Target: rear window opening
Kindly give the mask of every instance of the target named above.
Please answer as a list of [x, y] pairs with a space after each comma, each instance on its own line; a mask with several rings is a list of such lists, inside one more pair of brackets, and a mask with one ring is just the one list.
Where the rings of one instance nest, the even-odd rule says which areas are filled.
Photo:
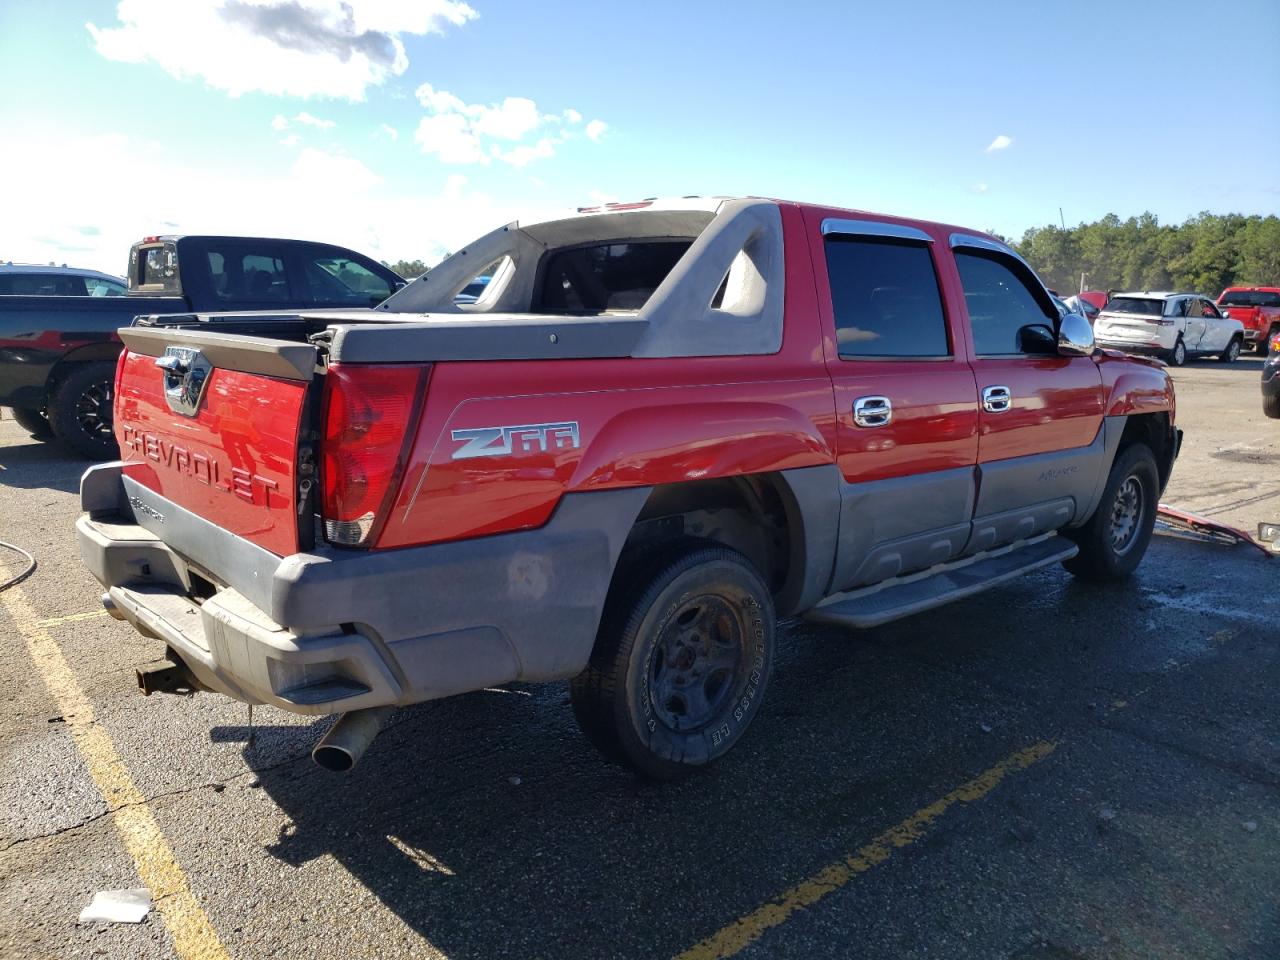
[[593, 315], [612, 312], [632, 312], [640, 310], [693, 243], [690, 238], [665, 238], [594, 243], [551, 251], [543, 259], [533, 313], [571, 315]]

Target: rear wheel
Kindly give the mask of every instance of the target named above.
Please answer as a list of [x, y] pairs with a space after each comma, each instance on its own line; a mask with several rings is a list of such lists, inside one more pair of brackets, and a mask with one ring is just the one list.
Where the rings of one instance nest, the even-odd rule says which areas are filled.
[[97, 361], [75, 365], [61, 380], [53, 391], [48, 410], [49, 421], [56, 437], [82, 456], [94, 460], [108, 460], [118, 456], [119, 451], [113, 432], [112, 408], [115, 362]]
[[1219, 359], [1222, 363], [1229, 364], [1234, 363], [1240, 356], [1242, 345], [1240, 338], [1233, 338], [1222, 354], [1220, 354]]
[[53, 434], [49, 422], [41, 411], [29, 408], [12, 408], [13, 419], [36, 440], [47, 441], [53, 439]]
[[1180, 367], [1185, 364], [1187, 357], [1186, 347], [1180, 335], [1177, 341], [1169, 356], [1169, 361], [1172, 366], [1176, 367]]
[[590, 741], [607, 756], [655, 779], [675, 779], [719, 758], [739, 740], [759, 708], [771, 671], [775, 625], [772, 598], [766, 585], [744, 556], [731, 549], [693, 542], [680, 552], [622, 570], [611, 593], [588, 667], [570, 682], [571, 699], [576, 719]]
[[1112, 466], [1101, 500], [1088, 522], [1080, 528], [1064, 531], [1064, 535], [1075, 541], [1079, 548], [1077, 556], [1064, 562], [1064, 567], [1073, 574], [1084, 579], [1099, 581], [1121, 580], [1129, 576], [1141, 561], [1150, 542], [1158, 508], [1159, 476], [1154, 456], [1145, 444], [1135, 443], [1121, 450]]

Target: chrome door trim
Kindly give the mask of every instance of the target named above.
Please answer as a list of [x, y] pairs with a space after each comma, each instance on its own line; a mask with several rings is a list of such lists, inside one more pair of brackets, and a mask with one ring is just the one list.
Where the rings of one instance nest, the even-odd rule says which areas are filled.
[[982, 406], [985, 411], [991, 413], [999, 413], [1008, 412], [1012, 406], [1012, 394], [1010, 388], [1005, 385], [992, 385], [982, 389]]
[[890, 398], [883, 396], [874, 395], [861, 397], [855, 400], [853, 406], [853, 416], [854, 422], [857, 426], [867, 428], [876, 428], [888, 425], [892, 420], [892, 404]]
[[843, 235], [885, 237], [933, 243], [935, 238], [919, 229], [903, 225], [875, 221], [835, 218], [825, 218], [821, 225], [821, 233], [825, 236], [833, 234]]

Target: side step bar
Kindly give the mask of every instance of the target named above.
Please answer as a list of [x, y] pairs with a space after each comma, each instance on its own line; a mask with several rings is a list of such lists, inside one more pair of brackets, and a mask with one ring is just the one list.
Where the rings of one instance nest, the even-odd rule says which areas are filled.
[[1051, 533], [956, 561], [938, 565], [925, 571], [831, 596], [804, 614], [804, 619], [859, 628], [869, 628], [924, 611], [980, 592], [1024, 574], [1075, 557], [1079, 548], [1070, 541]]

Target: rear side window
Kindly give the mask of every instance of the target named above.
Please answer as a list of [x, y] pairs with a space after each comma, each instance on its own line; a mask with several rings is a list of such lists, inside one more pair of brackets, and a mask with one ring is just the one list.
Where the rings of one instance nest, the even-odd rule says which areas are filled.
[[235, 248], [210, 248], [207, 255], [213, 289], [217, 298], [226, 301], [254, 302], [291, 300], [292, 295], [283, 259], [274, 252]]
[[843, 358], [935, 358], [950, 356], [946, 323], [931, 253], [925, 244], [886, 238], [871, 238], [830, 235], [825, 240], [825, 252], [834, 313], [839, 356]]
[[1014, 355], [1032, 352], [1024, 347], [1029, 335], [1028, 328], [1045, 328], [1052, 340], [1055, 315], [1048, 315], [1021, 270], [1015, 267], [1016, 261], [1000, 256], [956, 250], [956, 262], [961, 278], [973, 337], [975, 354], [979, 356], [995, 356]]
[[86, 296], [87, 292], [84, 278], [79, 276], [44, 273], [35, 274], [8, 274], [0, 275], [0, 295], [78, 296]]
[[641, 309], [693, 242], [686, 239], [666, 239], [595, 244], [557, 250], [550, 253], [544, 259], [535, 312], [554, 314], [593, 314], [614, 311], [635, 311]]

